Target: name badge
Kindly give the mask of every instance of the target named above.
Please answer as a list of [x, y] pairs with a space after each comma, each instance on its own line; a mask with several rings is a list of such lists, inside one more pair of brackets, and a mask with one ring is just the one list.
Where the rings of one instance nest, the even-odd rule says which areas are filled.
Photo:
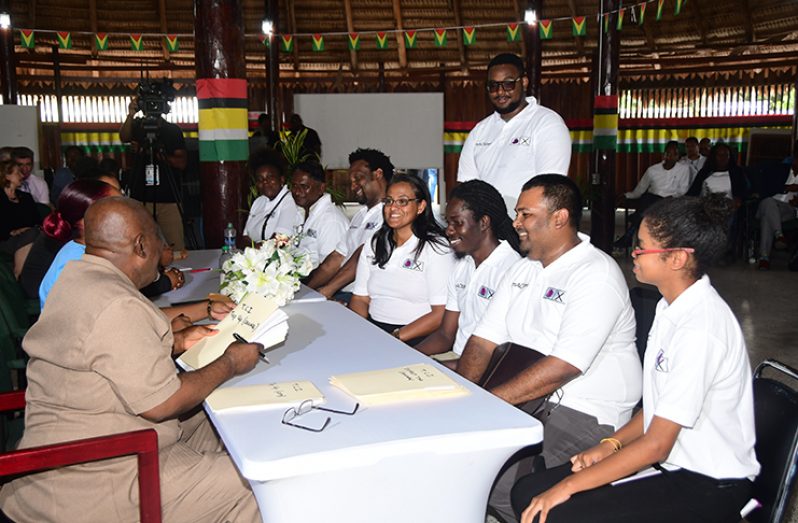
[[477, 293], [477, 295], [481, 298], [490, 300], [493, 296], [495, 292], [495, 290], [489, 288], [483, 285], [479, 289]]
[[511, 145], [529, 146], [531, 143], [531, 137], [516, 137], [511, 140]]
[[546, 291], [543, 296], [544, 299], [552, 301], [559, 303], [564, 303], [563, 298], [565, 291], [553, 287], [549, 287]]
[[402, 268], [416, 271], [423, 272], [423, 262], [414, 261], [412, 258], [407, 258], [402, 264]]

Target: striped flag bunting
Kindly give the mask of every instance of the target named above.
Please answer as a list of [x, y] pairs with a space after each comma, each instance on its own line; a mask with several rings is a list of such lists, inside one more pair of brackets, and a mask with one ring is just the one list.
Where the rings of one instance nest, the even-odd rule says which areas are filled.
[[262, 33], [258, 35], [261, 44], [269, 48], [271, 44], [271, 40], [270, 36]]
[[143, 49], [143, 38], [141, 34], [130, 34], [131, 50], [139, 51]]
[[166, 35], [165, 38], [166, 45], [169, 52], [177, 52], [179, 49], [179, 40], [177, 35]]
[[539, 26], [539, 36], [541, 40], [547, 40], [552, 39], [553, 34], [552, 33], [552, 21], [548, 19], [544, 20], [541, 20], [538, 22]]
[[324, 51], [325, 47], [324, 38], [322, 35], [317, 33], [312, 35], [312, 51], [319, 52]]
[[97, 33], [93, 36], [95, 36], [95, 48], [99, 51], [103, 51], [107, 50], [109, 46], [109, 42], [107, 33]]
[[621, 31], [623, 26], [624, 17], [626, 8], [621, 8], [618, 13], [616, 24], [616, 29], [617, 31]]
[[388, 49], [388, 32], [376, 32], [376, 43], [378, 49]]
[[604, 13], [602, 16], [603, 20], [602, 22], [603, 30], [605, 34], [609, 32], [609, 13]]
[[437, 27], [434, 31], [434, 35], [435, 45], [438, 47], [445, 47], [447, 44], [447, 29], [437, 29]]
[[358, 33], [354, 32], [348, 34], [348, 46], [349, 50], [359, 50], [360, 46], [360, 37]]
[[404, 33], [405, 47], [411, 49], [416, 47], [417, 41], [417, 34], [415, 30], [411, 30], [409, 31], [405, 31]]
[[196, 80], [196, 85], [199, 113], [198, 129], [200, 161], [206, 162], [229, 161], [245, 161], [249, 155], [248, 135], [248, 117], [247, 84], [246, 79], [218, 79], [206, 78]]
[[656, 21], [660, 21], [662, 17], [663, 13], [664, 1], [666, 0], [658, 0], [657, 7], [656, 17]]
[[60, 49], [72, 49], [72, 38], [70, 32], [60, 32], [60, 31], [56, 33], [58, 44]]
[[462, 29], [463, 35], [464, 45], [469, 46], [476, 42], [476, 27], [465, 27]]
[[33, 49], [35, 46], [35, 34], [33, 30], [21, 29], [20, 34], [21, 43], [22, 47], [29, 49]]
[[586, 36], [586, 16], [579, 16], [571, 18], [572, 24], [572, 36]]
[[518, 23], [514, 23], [512, 24], [508, 24], [506, 28], [506, 34], [508, 42], [515, 42], [520, 41], [521, 35], [519, 29], [520, 27]]
[[618, 98], [616, 94], [612, 96], [595, 96], [594, 101], [593, 138], [593, 149], [616, 149], [617, 145], [618, 129]]
[[648, 5], [645, 3], [641, 4], [640, 5], [640, 12], [638, 20], [638, 25], [643, 25], [645, 18], [646, 6]]
[[293, 35], [280, 35], [281, 50], [284, 52], [292, 52], [294, 48], [294, 39]]
[[683, 7], [687, 0], [676, 0], [675, 4], [674, 15], [677, 16], [679, 15]]

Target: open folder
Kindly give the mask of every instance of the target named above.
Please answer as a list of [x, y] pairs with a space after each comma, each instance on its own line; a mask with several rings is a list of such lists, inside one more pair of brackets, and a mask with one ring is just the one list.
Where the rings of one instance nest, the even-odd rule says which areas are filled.
[[179, 362], [194, 369], [202, 368], [220, 357], [231, 343], [235, 342], [234, 333], [251, 342], [259, 342], [267, 349], [284, 341], [288, 332], [288, 317], [283, 311], [279, 310], [275, 301], [254, 293], [249, 293], [215, 328], [218, 334], [205, 338], [183, 353], [179, 358]]
[[312, 400], [314, 406], [324, 403], [324, 396], [311, 381], [296, 381], [239, 387], [227, 387], [217, 389], [208, 396], [206, 400], [209, 406], [216, 411], [225, 409], [253, 407], [266, 408], [288, 407], [295, 406], [306, 400]]
[[395, 368], [355, 373], [330, 377], [330, 383], [352, 396], [361, 404], [368, 406], [418, 400], [425, 400], [463, 396], [469, 394], [468, 390], [447, 376], [441, 369], [429, 364], [416, 364]]

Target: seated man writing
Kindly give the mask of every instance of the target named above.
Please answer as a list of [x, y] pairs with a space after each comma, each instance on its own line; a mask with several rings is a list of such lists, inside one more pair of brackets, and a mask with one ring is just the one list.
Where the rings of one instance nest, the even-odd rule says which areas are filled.
[[[140, 203], [117, 197], [96, 201], [85, 215], [86, 255], [67, 265], [53, 287], [47, 306], [22, 343], [28, 355], [25, 431], [19, 447], [23, 448], [148, 428], [158, 431], [162, 512], [164, 521], [211, 521], [260, 522], [257, 504], [202, 413], [183, 421], [177, 420], [199, 405], [218, 385], [235, 376], [250, 371], [258, 360], [260, 344], [231, 344], [222, 357], [200, 370], [177, 374], [172, 358], [212, 332], [208, 327], [192, 327], [173, 337], [168, 319], [137, 290], [155, 280], [162, 247], [155, 222]], [[127, 457], [39, 473], [14, 480], [0, 490], [0, 508], [16, 522], [72, 521], [97, 522], [138, 520], [138, 509], [136, 457]]]
[[383, 222], [383, 206], [382, 201], [385, 197], [387, 187], [393, 175], [394, 167], [388, 156], [377, 150], [371, 149], [358, 149], [349, 155], [351, 188], [358, 203], [365, 206], [352, 218], [346, 235], [311, 275], [308, 281], [308, 286], [317, 290], [329, 299], [341, 291], [337, 297], [346, 302], [350, 300], [361, 250], [365, 242], [370, 241], [374, 233], [379, 230]]
[[[557, 466], [630, 420], [632, 409], [641, 396], [641, 364], [635, 348], [635, 321], [625, 280], [618, 266], [611, 257], [591, 245], [588, 237], [577, 232], [582, 206], [579, 190], [573, 180], [561, 175], [539, 175], [524, 185], [517, 204], [514, 225], [527, 256], [512, 266], [500, 284], [482, 320], [467, 343], [457, 367], [458, 372], [472, 381], [478, 381], [484, 373], [493, 352], [499, 343], [511, 342], [535, 349], [546, 356], [491, 392], [508, 402], [517, 405], [552, 394], [539, 416], [545, 423], [543, 454], [547, 466]], [[512, 520], [507, 494], [510, 485], [500, 480], [492, 504]], [[511, 468], [504, 477], [514, 478], [515, 470]]]
[[[502, 278], [509, 268], [520, 259], [518, 237], [514, 229], [501, 194], [492, 185], [480, 180], [471, 180], [457, 186], [450, 194], [446, 210], [446, 235], [458, 260], [448, 281], [446, 306], [441, 326], [415, 348], [426, 355], [436, 355], [452, 351], [457, 358], [461, 355], [468, 339], [484, 314]], [[445, 353], [442, 357], [450, 360]]]

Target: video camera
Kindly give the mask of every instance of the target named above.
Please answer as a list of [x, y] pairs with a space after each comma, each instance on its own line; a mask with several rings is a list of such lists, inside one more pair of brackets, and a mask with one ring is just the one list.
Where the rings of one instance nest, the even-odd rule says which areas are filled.
[[165, 79], [158, 81], [146, 79], [140, 81], [137, 87], [137, 103], [139, 108], [144, 114], [146, 118], [157, 118], [170, 112], [170, 102], [174, 101], [176, 92], [171, 79]]

